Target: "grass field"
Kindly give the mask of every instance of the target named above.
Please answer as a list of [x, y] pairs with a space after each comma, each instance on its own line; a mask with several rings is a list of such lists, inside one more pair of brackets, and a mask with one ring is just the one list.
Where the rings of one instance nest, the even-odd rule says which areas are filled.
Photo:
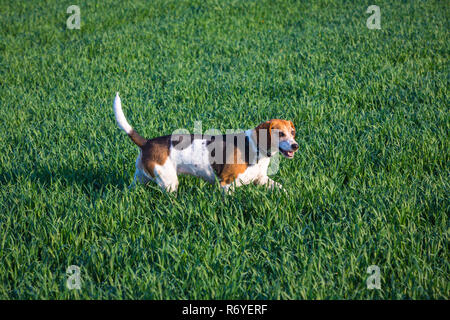
[[[449, 7], [445, 1], [265, 1], [81, 1], [81, 30], [68, 30], [66, 8], [74, 1], [0, 1], [0, 299], [418, 299], [446, 299], [450, 298], [449, 271], [449, 95]], [[293, 160], [282, 159], [279, 172], [271, 178], [285, 185], [287, 195], [254, 186], [243, 187], [224, 199], [218, 187], [191, 177], [181, 177], [178, 195], [168, 195], [152, 186], [129, 190], [138, 149], [116, 125], [112, 109], [115, 92], [120, 91], [125, 113], [138, 132], [147, 137], [169, 134], [180, 127], [193, 131], [194, 121], [202, 121], [203, 129], [246, 129], [272, 118], [290, 119], [295, 123], [300, 150]], [[67, 290], [66, 268], [72, 264], [81, 267], [82, 290]], [[381, 7], [381, 30], [368, 30], [366, 8], [373, 3]], [[381, 290], [367, 290], [368, 266], [377, 264], [381, 271]]]

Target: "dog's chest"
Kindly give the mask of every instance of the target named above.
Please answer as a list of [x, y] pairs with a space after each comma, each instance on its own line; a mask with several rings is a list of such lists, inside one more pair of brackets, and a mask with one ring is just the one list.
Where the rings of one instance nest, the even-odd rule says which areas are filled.
[[241, 184], [247, 184], [263, 179], [267, 176], [267, 170], [270, 162], [270, 158], [264, 158], [260, 160], [255, 164], [250, 166], [242, 173], [238, 175], [237, 180], [239, 180]]

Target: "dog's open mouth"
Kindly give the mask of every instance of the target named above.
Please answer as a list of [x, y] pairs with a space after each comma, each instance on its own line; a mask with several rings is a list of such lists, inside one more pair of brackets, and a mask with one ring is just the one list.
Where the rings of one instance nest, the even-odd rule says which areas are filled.
[[294, 156], [295, 151], [287, 151], [280, 148], [279, 149], [279, 150], [283, 155], [284, 156], [287, 158], [293, 158]]

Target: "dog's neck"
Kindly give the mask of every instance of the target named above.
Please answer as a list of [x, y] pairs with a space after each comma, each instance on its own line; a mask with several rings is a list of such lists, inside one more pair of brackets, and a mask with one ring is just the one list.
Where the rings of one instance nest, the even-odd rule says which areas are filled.
[[245, 135], [248, 139], [250, 148], [257, 156], [257, 160], [260, 160], [264, 158], [269, 158], [274, 155], [277, 151], [268, 151], [264, 148], [262, 148], [258, 145], [257, 141], [257, 133], [255, 129], [249, 129], [245, 131]]

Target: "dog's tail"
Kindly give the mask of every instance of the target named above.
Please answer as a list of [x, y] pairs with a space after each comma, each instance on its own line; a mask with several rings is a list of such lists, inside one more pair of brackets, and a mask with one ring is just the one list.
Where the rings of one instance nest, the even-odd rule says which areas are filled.
[[123, 112], [121, 104], [121, 100], [119, 96], [119, 93], [117, 91], [113, 106], [115, 117], [119, 127], [124, 130], [135, 144], [141, 148], [146, 144], [147, 140], [138, 134], [131, 126], [127, 121]]

